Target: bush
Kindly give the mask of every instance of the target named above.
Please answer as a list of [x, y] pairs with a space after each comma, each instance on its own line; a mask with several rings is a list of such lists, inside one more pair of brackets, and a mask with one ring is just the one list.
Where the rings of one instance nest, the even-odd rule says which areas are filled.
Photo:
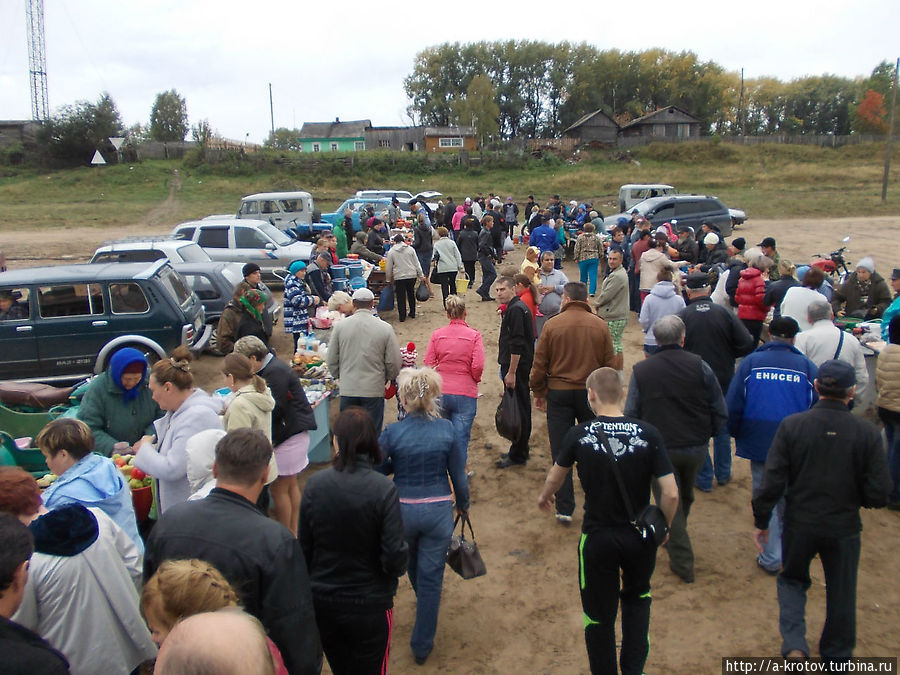
[[3, 164], [11, 166], [18, 166], [24, 164], [25, 158], [25, 147], [20, 143], [15, 143], [6, 148], [1, 155]]

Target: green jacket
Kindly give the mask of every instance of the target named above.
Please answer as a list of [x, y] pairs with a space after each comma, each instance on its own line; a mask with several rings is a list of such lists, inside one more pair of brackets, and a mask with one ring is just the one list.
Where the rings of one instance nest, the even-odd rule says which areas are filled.
[[133, 446], [142, 436], [155, 433], [152, 422], [163, 415], [144, 382], [140, 384], [140, 392], [136, 398], [126, 403], [122, 397], [122, 390], [113, 383], [108, 372], [103, 372], [92, 381], [83, 398], [76, 417], [89, 426], [95, 438], [95, 451], [109, 457], [113, 452], [113, 444], [124, 440]]
[[334, 227], [332, 231], [337, 241], [336, 252], [339, 259], [347, 258], [348, 248], [347, 236], [343, 228], [339, 225]]

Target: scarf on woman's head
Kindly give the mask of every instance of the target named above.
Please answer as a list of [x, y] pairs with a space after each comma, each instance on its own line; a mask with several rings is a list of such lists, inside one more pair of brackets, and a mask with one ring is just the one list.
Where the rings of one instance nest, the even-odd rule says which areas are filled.
[[262, 317], [260, 312], [256, 309], [255, 305], [260, 304], [264, 302], [264, 297], [263, 293], [256, 289], [252, 289], [247, 291], [241, 296], [240, 301], [241, 305], [259, 322], [262, 323]]
[[[134, 400], [139, 396], [146, 379], [148, 365], [145, 357], [139, 350], [132, 348], [124, 348], [117, 351], [110, 360], [109, 369], [110, 378], [115, 386], [122, 391], [122, 400], [127, 403]], [[130, 389], [125, 389], [122, 385], [122, 375], [128, 367], [139, 362], [142, 366], [142, 379], [136, 386]]]

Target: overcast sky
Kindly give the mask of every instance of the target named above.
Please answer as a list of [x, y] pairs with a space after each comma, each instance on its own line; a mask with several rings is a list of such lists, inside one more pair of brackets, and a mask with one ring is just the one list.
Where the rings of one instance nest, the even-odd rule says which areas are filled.
[[[96, 101], [102, 91], [111, 93], [127, 127], [136, 122], [147, 124], [156, 93], [174, 88], [186, 98], [191, 124], [204, 117], [225, 138], [263, 142], [270, 128], [268, 82], [273, 86], [275, 127], [299, 127], [305, 122], [369, 119], [376, 125], [408, 125], [403, 79], [411, 72], [416, 52], [442, 42], [506, 39], [587, 42], [601, 49], [639, 50], [655, 47], [676, 51], [689, 50], [734, 72], [745, 69], [745, 77], [775, 76], [784, 81], [805, 75], [867, 76], [882, 59], [893, 63], [899, 52], [900, 1], [894, 0], [797, 0], [783, 4], [645, 0], [638, 4], [588, 1], [483, 3], [470, 0], [432, 5], [397, 0], [325, 2], [282, 0], [227, 2], [207, 0], [44, 0], [48, 86], [51, 111], [77, 100]], [[0, 119], [31, 118], [25, 0], [0, 0]]]

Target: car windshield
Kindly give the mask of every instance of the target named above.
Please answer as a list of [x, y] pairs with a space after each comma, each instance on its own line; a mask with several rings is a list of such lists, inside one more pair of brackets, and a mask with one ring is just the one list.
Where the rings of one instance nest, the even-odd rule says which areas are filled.
[[239, 282], [243, 281], [243, 277], [240, 275], [239, 270], [229, 266], [222, 269], [222, 274], [228, 281], [232, 287], [236, 286]]
[[165, 264], [157, 273], [162, 285], [179, 306], [183, 308], [187, 307], [191, 298], [192, 292], [182, 276], [169, 266]]
[[207, 262], [212, 261], [210, 257], [201, 247], [194, 243], [192, 243], [178, 248], [178, 253], [182, 260], [189, 263], [200, 262]]
[[291, 244], [293, 240], [281, 230], [267, 223], [259, 225], [259, 230], [265, 234], [279, 246], [287, 246]]

